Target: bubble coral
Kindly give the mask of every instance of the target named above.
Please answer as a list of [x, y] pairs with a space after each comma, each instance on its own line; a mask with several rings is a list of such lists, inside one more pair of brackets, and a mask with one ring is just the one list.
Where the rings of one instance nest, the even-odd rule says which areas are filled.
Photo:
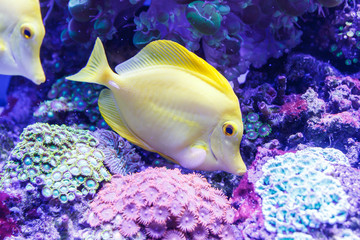
[[215, 33], [219, 30], [221, 23], [222, 18], [220, 13], [218, 11], [215, 6], [209, 3], [201, 1], [193, 1], [187, 5], [186, 12], [186, 18], [193, 27], [201, 33], [205, 35], [211, 35]]
[[82, 22], [86, 22], [91, 21], [92, 17], [97, 15], [98, 11], [96, 7], [95, 1], [89, 0], [70, 0], [68, 3], [68, 9], [72, 17], [77, 21]]
[[[220, 234], [231, 234], [233, 237], [233, 231], [227, 232], [227, 227], [233, 222], [234, 216], [234, 211], [227, 200], [220, 191], [211, 187], [203, 178], [196, 174], [189, 174], [185, 175], [181, 174], [179, 170], [168, 170], [165, 168], [148, 168], [145, 171], [125, 176], [115, 175], [110, 182], [103, 187], [90, 205], [90, 209], [85, 218], [90, 225], [94, 228], [101, 228], [102, 225], [111, 224], [112, 232], [118, 229], [123, 236], [132, 236], [139, 231], [144, 231], [150, 237], [168, 239], [172, 236], [182, 239], [190, 236], [203, 239], [208, 235], [218, 239]], [[107, 218], [101, 217], [105, 208], [112, 214], [107, 214]], [[212, 227], [214, 223], [218, 223], [219, 229]], [[140, 199], [135, 196], [142, 196]]]
[[74, 41], [80, 43], [90, 46], [89, 43], [96, 39], [96, 37], [100, 37], [104, 40], [108, 39], [112, 39], [113, 35], [117, 32], [116, 28], [125, 25], [128, 19], [132, 17], [136, 10], [141, 7], [144, 1], [142, 0], [116, 1], [107, 0], [103, 1], [87, 0], [71, 0], [67, 2], [69, 3], [57, 1], [58, 5], [63, 8], [67, 8], [68, 12], [71, 17], [67, 27], [63, 30], [61, 39], [63, 44], [68, 44]]

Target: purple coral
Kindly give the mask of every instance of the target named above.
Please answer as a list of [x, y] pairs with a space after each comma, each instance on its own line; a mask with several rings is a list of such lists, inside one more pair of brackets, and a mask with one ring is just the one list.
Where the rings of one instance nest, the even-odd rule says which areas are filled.
[[19, 228], [15, 220], [13, 219], [9, 216], [10, 212], [10, 211], [7, 205], [6, 206], [6, 201], [13, 197], [8, 194], [3, 192], [0, 192], [0, 240], [2, 240], [10, 236], [19, 231]]

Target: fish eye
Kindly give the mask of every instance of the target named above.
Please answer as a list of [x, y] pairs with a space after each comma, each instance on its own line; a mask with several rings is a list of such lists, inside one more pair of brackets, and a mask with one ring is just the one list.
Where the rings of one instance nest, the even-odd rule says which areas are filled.
[[229, 123], [225, 123], [223, 126], [223, 133], [227, 136], [233, 136], [235, 133], [235, 129], [233, 125]]
[[21, 34], [25, 39], [29, 39], [32, 38], [34, 34], [33, 35], [33, 30], [28, 26], [22, 26], [21, 29]]

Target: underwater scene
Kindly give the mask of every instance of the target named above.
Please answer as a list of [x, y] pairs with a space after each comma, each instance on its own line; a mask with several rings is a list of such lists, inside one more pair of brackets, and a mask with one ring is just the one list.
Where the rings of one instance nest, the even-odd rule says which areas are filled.
[[353, 0], [42, 0], [0, 0], [0, 240], [216, 240], [311, 240], [360, 240], [360, 2]]

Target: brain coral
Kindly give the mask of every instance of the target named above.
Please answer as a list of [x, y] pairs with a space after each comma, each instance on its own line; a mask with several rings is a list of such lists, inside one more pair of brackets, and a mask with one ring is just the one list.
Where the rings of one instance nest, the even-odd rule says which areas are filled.
[[263, 176], [255, 183], [255, 189], [262, 199], [262, 211], [265, 217], [265, 226], [268, 231], [277, 233], [278, 238], [294, 239], [294, 233], [298, 232], [309, 233], [311, 228], [319, 228], [323, 224], [330, 224], [341, 223], [346, 220], [348, 211], [350, 206], [347, 199], [348, 198], [339, 181], [328, 174], [335, 172], [335, 168], [332, 163], [350, 166], [347, 158], [340, 151], [335, 149], [309, 148], [295, 153], [287, 153], [269, 160], [262, 168]]
[[104, 180], [110, 180], [111, 176], [107, 169], [104, 167], [103, 162], [105, 155], [101, 150], [97, 148], [98, 142], [88, 131], [75, 129], [66, 126], [50, 125], [42, 123], [36, 123], [25, 128], [20, 137], [20, 141], [12, 151], [4, 167], [4, 176], [0, 182], [3, 188], [19, 181], [28, 190], [40, 187], [43, 196], [57, 198], [64, 203], [77, 197], [90, 194], [94, 194], [100, 183]]
[[92, 233], [84, 231], [83, 236], [87, 239], [100, 239], [105, 234], [112, 239], [121, 239], [121, 236], [128, 237], [145, 233], [149, 238], [174, 239], [208, 239], [212, 238], [217, 239], [235, 239], [234, 230], [231, 225], [234, 218], [234, 210], [221, 191], [211, 187], [209, 183], [197, 174], [182, 174], [178, 169], [170, 170], [163, 168], [149, 168], [142, 172], [125, 176], [117, 175], [113, 176], [112, 180], [102, 188], [90, 206], [86, 219], [90, 226], [98, 230]]

